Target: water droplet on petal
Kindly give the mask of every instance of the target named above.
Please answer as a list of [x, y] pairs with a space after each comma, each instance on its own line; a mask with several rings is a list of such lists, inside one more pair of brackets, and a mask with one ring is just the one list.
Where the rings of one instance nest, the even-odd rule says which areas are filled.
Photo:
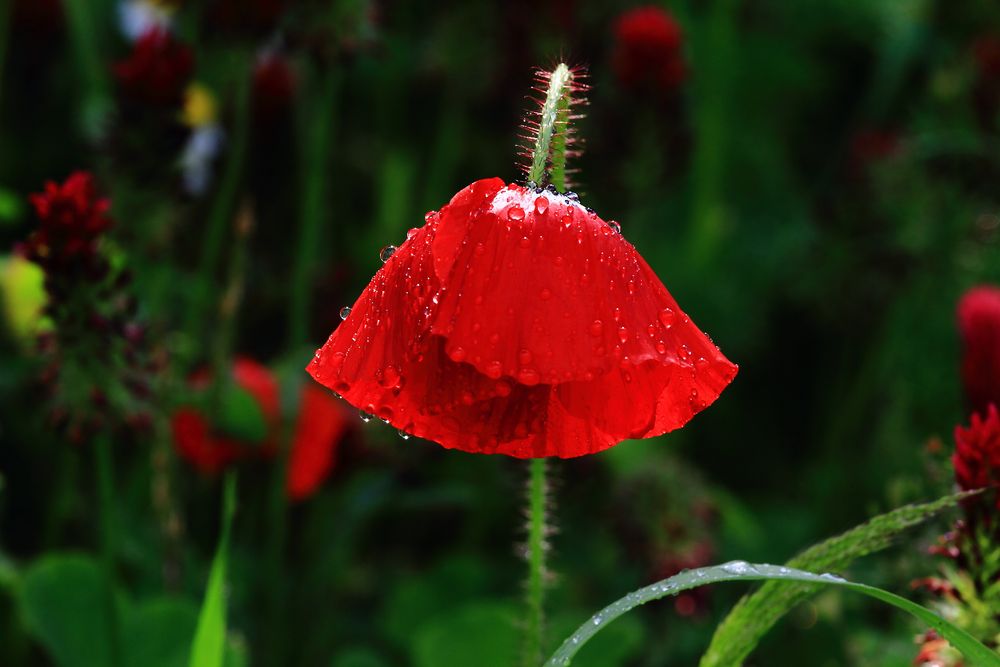
[[533, 356], [529, 350], [525, 349], [521, 349], [518, 357], [520, 365], [526, 366], [531, 363]]
[[380, 260], [384, 263], [388, 261], [396, 251], [398, 249], [392, 245], [387, 245], [380, 250], [379, 256]]
[[659, 318], [662, 324], [667, 327], [671, 327], [675, 319], [675, 311], [671, 308], [667, 307], [662, 310], [659, 314]]
[[618, 337], [621, 343], [625, 343], [629, 338], [629, 331], [626, 327], [622, 326], [618, 330]]
[[431, 222], [432, 219], [437, 216], [437, 211], [432, 210], [425, 213], [424, 218], [425, 222]]
[[386, 388], [391, 389], [395, 388], [399, 386], [401, 377], [399, 372], [395, 366], [389, 365], [384, 368], [381, 375], [380, 382], [381, 385]]
[[509, 220], [514, 221], [520, 221], [524, 219], [525, 213], [523, 209], [519, 205], [515, 205], [508, 209], [507, 216]]
[[486, 375], [492, 379], [499, 379], [502, 374], [502, 365], [500, 361], [492, 361], [486, 366], [485, 371]]
[[351, 312], [351, 308], [348, 306], [343, 306], [339, 312], [340, 320], [346, 320]]
[[448, 356], [453, 360], [451, 361], [459, 362], [463, 361], [466, 357], [466, 352], [463, 348], [459, 346], [452, 349], [448, 352]]
[[603, 329], [603, 324], [601, 320], [596, 320], [592, 322], [589, 328], [590, 334], [595, 337], [601, 336]]
[[359, 410], [359, 416], [362, 422], [367, 423], [371, 422], [374, 417], [374, 415], [370, 413], [363, 410]]
[[549, 203], [547, 198], [543, 196], [538, 196], [534, 201], [534, 206], [537, 213], [544, 215], [548, 209]]
[[519, 240], [519, 246], [522, 248], [529, 248], [531, 244], [531, 241], [526, 235]]
[[615, 233], [621, 233], [621, 227], [618, 222], [613, 220], [609, 220], [607, 224]]
[[407, 232], [406, 236], [408, 240], [413, 238], [419, 231], [417, 228], [410, 228]]
[[510, 395], [512, 388], [509, 382], [500, 380], [496, 383], [495, 388], [497, 395], [503, 397]]
[[410, 439], [411, 435], [404, 430], [399, 428], [398, 433], [398, 434], [401, 439], [406, 440]]
[[569, 229], [573, 223], [573, 217], [572, 213], [568, 212], [562, 216], [560, 220], [562, 224], [565, 229]]
[[527, 386], [533, 386], [539, 383], [540, 379], [541, 379], [538, 371], [532, 368], [521, 368], [518, 373], [518, 382]]

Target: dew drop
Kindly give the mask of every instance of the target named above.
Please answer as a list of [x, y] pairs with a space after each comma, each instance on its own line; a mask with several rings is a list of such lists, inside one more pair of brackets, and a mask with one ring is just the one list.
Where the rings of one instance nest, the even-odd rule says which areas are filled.
[[527, 366], [532, 362], [533, 356], [529, 350], [525, 349], [521, 349], [518, 356], [519, 362], [522, 366]]
[[659, 314], [659, 319], [663, 325], [667, 327], [667, 328], [671, 327], [675, 319], [675, 311], [671, 308], [667, 307], [662, 310]]
[[565, 229], [569, 229], [573, 223], [573, 217], [572, 213], [567, 213], [561, 217], [560, 221]]
[[486, 366], [485, 371], [486, 375], [490, 378], [495, 380], [500, 378], [502, 374], [502, 365], [500, 361], [492, 361]]
[[621, 226], [617, 221], [611, 220], [606, 224], [616, 233], [621, 233]]
[[417, 228], [410, 228], [407, 232], [406, 236], [408, 240], [413, 238], [419, 231]]
[[739, 575], [746, 574], [756, 571], [747, 561], [736, 560], [725, 563], [721, 567], [722, 570], [730, 574], [734, 574]]
[[451, 349], [448, 353], [449, 358], [450, 358], [455, 362], [462, 362], [466, 357], [466, 352], [463, 348], [459, 346]]
[[655, 326], [656, 325], [650, 324], [647, 327], [647, 334], [651, 337], [656, 335], [657, 330]]
[[601, 320], [594, 320], [589, 327], [590, 334], [595, 337], [597, 337], [601, 335], [603, 331], [603, 324]]
[[380, 260], [384, 263], [388, 261], [395, 253], [397, 249], [394, 245], [387, 245], [380, 250], [379, 256]]
[[398, 434], [401, 439], [406, 440], [410, 439], [411, 435], [404, 430], [399, 428], [398, 433]]
[[383, 387], [391, 389], [395, 388], [399, 386], [401, 377], [399, 372], [395, 366], [390, 365], [383, 368], [381, 376], [380, 383]]
[[351, 309], [349, 306], [345, 306], [340, 309], [339, 314], [341, 320], [346, 320], [351, 313]]
[[437, 211], [432, 210], [425, 213], [424, 218], [425, 222], [431, 222], [432, 219], [437, 215]]
[[518, 373], [518, 382], [527, 386], [533, 386], [538, 384], [541, 378], [537, 370], [530, 368], [521, 368]]
[[496, 383], [495, 388], [496, 394], [501, 397], [505, 397], [511, 394], [512, 388], [509, 382], [500, 380]]
[[362, 422], [367, 423], [371, 422], [375, 416], [370, 413], [363, 410], [359, 410], [359, 416]]
[[619, 322], [621, 319], [621, 310], [618, 306], [613, 309], [613, 318], [615, 322]]
[[534, 206], [537, 213], [543, 215], [545, 214], [548, 208], [549, 204], [547, 198], [543, 196], [538, 196], [534, 201]]
[[629, 330], [625, 326], [621, 326], [618, 330], [618, 337], [621, 343], [625, 343], [629, 338]]
[[531, 243], [530, 239], [526, 236], [523, 236], [519, 241], [519, 247], [525, 249], [530, 247]]
[[515, 205], [508, 209], [507, 216], [509, 220], [514, 221], [520, 221], [524, 219], [525, 213], [523, 209], [519, 205]]
[[667, 347], [663, 341], [656, 342], [656, 351], [660, 354], [665, 354], [667, 351]]

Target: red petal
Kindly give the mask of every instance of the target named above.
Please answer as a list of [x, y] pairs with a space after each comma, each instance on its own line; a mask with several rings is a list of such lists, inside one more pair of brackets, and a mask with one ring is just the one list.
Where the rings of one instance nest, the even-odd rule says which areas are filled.
[[350, 423], [342, 406], [326, 391], [315, 385], [303, 386], [298, 422], [290, 454], [287, 488], [288, 496], [294, 500], [303, 499], [313, 494], [326, 479], [333, 467], [336, 451], [340, 442]]

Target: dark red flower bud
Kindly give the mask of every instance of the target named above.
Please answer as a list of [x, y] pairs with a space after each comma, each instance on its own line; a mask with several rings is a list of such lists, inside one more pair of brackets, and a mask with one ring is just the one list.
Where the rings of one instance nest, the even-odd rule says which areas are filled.
[[738, 370], [681, 310], [651, 269], [617, 228], [567, 196], [529, 189], [493, 178], [468, 185], [394, 251], [307, 369], [315, 378], [363, 411], [374, 414], [407, 433], [465, 451], [525, 457], [572, 457], [601, 451], [625, 439], [652, 437], [680, 427], [716, 399]]
[[254, 117], [257, 123], [269, 124], [282, 117], [290, 108], [297, 88], [297, 77], [289, 61], [279, 53], [267, 52], [258, 57], [255, 67], [253, 78], [253, 101]]
[[958, 304], [957, 313], [958, 327], [962, 345], [961, 374], [965, 394], [969, 409], [984, 415], [988, 404], [1000, 405], [1000, 288], [992, 286], [979, 286], [967, 291]]
[[36, 212], [40, 226], [29, 238], [24, 247], [28, 258], [46, 268], [60, 269], [88, 258], [97, 240], [113, 224], [107, 214], [110, 205], [108, 200], [97, 195], [92, 175], [86, 172], [75, 172], [62, 184], [47, 182], [44, 192], [31, 195], [29, 199]]
[[[972, 490], [988, 487], [1000, 488], [1000, 419], [995, 405], [990, 403], [984, 417], [977, 413], [973, 414], [968, 429], [957, 425], [955, 432], [956, 449], [952, 459], [958, 486], [963, 490]], [[997, 510], [1000, 510], [1000, 495], [994, 492], [991, 497]]]
[[119, 62], [113, 68], [123, 94], [134, 101], [156, 107], [181, 107], [185, 92], [194, 71], [194, 56], [190, 49], [176, 40], [170, 32], [157, 28], [146, 33], [134, 45], [133, 50], [127, 59]]
[[615, 47], [613, 59], [614, 69], [622, 85], [631, 88], [651, 87], [665, 91], [674, 90], [684, 79], [687, 72], [682, 51], [682, 32], [680, 26], [673, 17], [661, 8], [651, 6], [632, 9], [622, 14], [617, 21], [615, 28]]

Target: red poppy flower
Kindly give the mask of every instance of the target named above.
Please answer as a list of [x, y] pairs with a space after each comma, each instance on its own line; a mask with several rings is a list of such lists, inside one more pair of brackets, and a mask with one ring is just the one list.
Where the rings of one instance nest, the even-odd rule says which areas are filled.
[[293, 500], [302, 500], [312, 495], [324, 482], [334, 466], [337, 448], [351, 424], [343, 406], [327, 392], [316, 385], [308, 384], [303, 386], [299, 416], [290, 456], [287, 483], [287, 494]]
[[114, 65], [114, 72], [125, 95], [134, 100], [151, 106], [170, 107], [180, 107], [183, 101], [185, 92], [194, 71], [194, 56], [190, 49], [176, 40], [170, 32], [155, 27], [136, 41], [129, 58]]
[[[248, 444], [215, 433], [210, 423], [198, 409], [187, 407], [177, 411], [171, 420], [175, 445], [179, 454], [203, 473], [216, 474], [235, 462], [249, 455], [252, 449]], [[250, 393], [260, 408], [268, 427], [269, 433], [273, 433], [279, 418], [280, 410], [279, 387], [272, 373], [265, 367], [250, 359], [236, 359], [233, 364], [232, 377], [238, 386]], [[208, 371], [200, 371], [191, 378], [191, 386], [196, 389], [206, 389], [211, 382]]]
[[[207, 419], [195, 408], [183, 408], [174, 415], [172, 422], [174, 440], [178, 453], [204, 474], [217, 474], [235, 462], [257, 456], [269, 457], [275, 454], [280, 418], [279, 384], [271, 371], [257, 362], [247, 359], [236, 359], [233, 365], [233, 380], [254, 398], [264, 417], [268, 432], [265, 442], [255, 446], [215, 433]], [[337, 448], [351, 423], [342, 406], [330, 395], [315, 385], [305, 385], [302, 390], [294, 436], [291, 447], [286, 491], [292, 500], [302, 500], [312, 495], [324, 482], [333, 468]], [[194, 388], [206, 388], [210, 380], [208, 372], [200, 372], [191, 380]]]
[[31, 195], [30, 200], [39, 220], [39, 227], [29, 238], [25, 246], [26, 257], [44, 267], [58, 263], [70, 262], [92, 253], [98, 239], [112, 224], [108, 211], [110, 204], [108, 199], [98, 196], [92, 175], [82, 171], [71, 174], [63, 184], [47, 182], [44, 192]]
[[[958, 485], [962, 490], [972, 490], [987, 487], [1000, 487], [1000, 417], [994, 404], [990, 404], [983, 418], [978, 414], [973, 414], [969, 428], [956, 427], [955, 432], [956, 449], [952, 459]], [[996, 508], [1000, 511], [1000, 496], [996, 496]]]
[[674, 89], [685, 79], [686, 69], [681, 48], [682, 36], [681, 28], [674, 18], [660, 7], [638, 7], [623, 13], [617, 21], [615, 28], [616, 41], [613, 59], [614, 70], [623, 86], [634, 88], [649, 85], [666, 90]]
[[652, 437], [679, 427], [716, 399], [738, 370], [681, 310], [650, 268], [617, 230], [617, 223], [607, 223], [569, 197], [492, 179], [481, 180], [460, 191], [440, 213], [428, 214], [425, 226], [411, 231], [406, 241], [388, 260], [308, 367], [310, 374], [353, 404], [407, 432], [464, 451], [527, 457], [571, 457], [600, 451], [625, 439]]
[[962, 346], [961, 375], [967, 402], [972, 410], [984, 415], [988, 404], [1000, 405], [1000, 288], [992, 286], [979, 286], [967, 291], [958, 304], [957, 317]]

